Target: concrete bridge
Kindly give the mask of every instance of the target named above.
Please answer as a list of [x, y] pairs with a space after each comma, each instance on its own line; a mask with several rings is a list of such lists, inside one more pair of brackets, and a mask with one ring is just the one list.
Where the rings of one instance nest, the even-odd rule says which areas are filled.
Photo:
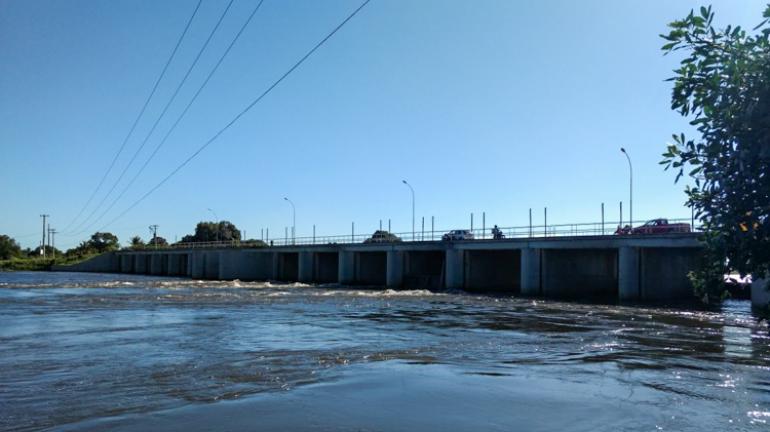
[[57, 267], [53, 270], [107, 272], [190, 277], [195, 279], [240, 280], [271, 280], [293, 282], [378, 286], [396, 289], [459, 289], [469, 291], [486, 291], [558, 298], [600, 298], [627, 301], [661, 301], [693, 298], [687, 273], [695, 268], [702, 248], [696, 234], [680, 233], [663, 235], [558, 237], [442, 242], [362, 243], [288, 246], [257, 248], [230, 248], [123, 251], [105, 254], [75, 266]]

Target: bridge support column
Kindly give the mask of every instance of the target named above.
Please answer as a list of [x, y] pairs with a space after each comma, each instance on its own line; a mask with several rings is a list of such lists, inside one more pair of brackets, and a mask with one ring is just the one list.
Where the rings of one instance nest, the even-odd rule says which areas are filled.
[[136, 274], [148, 274], [149, 269], [148, 262], [148, 255], [143, 253], [135, 255], [135, 265], [134, 269]]
[[528, 296], [537, 296], [542, 294], [541, 287], [541, 249], [526, 248], [521, 250], [521, 294]]
[[162, 266], [163, 254], [155, 253], [151, 255], [149, 274], [154, 275], [162, 275]]
[[169, 254], [167, 257], [168, 261], [167, 268], [167, 275], [172, 276], [177, 276], [181, 274], [180, 267], [181, 267], [180, 263], [181, 255], [179, 254]]
[[353, 252], [345, 251], [339, 251], [338, 268], [338, 275], [339, 283], [344, 284], [350, 284], [355, 282], [355, 257]]
[[637, 301], [641, 299], [640, 271], [640, 253], [639, 248], [624, 246], [619, 248], [618, 261], [618, 273], [619, 299], [622, 301]]
[[205, 259], [206, 255], [205, 252], [194, 251], [190, 253], [190, 274], [193, 279], [203, 279], [205, 276]]
[[314, 254], [311, 252], [299, 252], [298, 257], [298, 281], [304, 283], [308, 283], [313, 282], [314, 272]]
[[134, 273], [134, 262], [135, 258], [133, 254], [121, 254], [120, 257], [120, 273]]
[[404, 252], [392, 250], [387, 252], [386, 275], [386, 286], [389, 288], [401, 288], [403, 284], [404, 268]]
[[209, 279], [215, 280], [219, 279], [219, 263], [220, 251], [209, 251], [211, 252], [206, 252], [206, 256], [204, 268], [204, 278]]
[[446, 254], [445, 281], [447, 289], [463, 289], [465, 284], [465, 277], [464, 279], [465, 268], [464, 251], [456, 249], [447, 249]]

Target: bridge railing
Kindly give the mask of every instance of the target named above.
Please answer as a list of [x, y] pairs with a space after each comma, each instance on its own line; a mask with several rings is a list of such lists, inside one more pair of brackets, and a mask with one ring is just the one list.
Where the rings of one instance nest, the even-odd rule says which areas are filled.
[[[305, 236], [292, 238], [288, 236], [266, 240], [197, 242], [177, 243], [170, 245], [163, 249], [238, 248], [256, 248], [274, 246], [324, 245], [370, 243], [375, 244], [390, 243], [394, 242], [383, 238], [372, 238], [373, 233], [355, 233], [352, 229], [350, 234], [319, 236]], [[506, 238], [516, 239], [529, 238], [569, 237], [594, 236], [612, 236], [620, 226], [620, 222], [614, 221], [601, 222], [503, 227], [497, 227]], [[449, 233], [453, 229], [441, 229], [425, 230], [421, 228], [413, 233], [409, 232], [391, 233], [401, 242], [422, 242], [441, 241], [444, 234]], [[471, 229], [457, 228], [472, 233], [474, 240], [493, 240], [492, 226], [482, 226]], [[669, 223], [690, 223], [690, 219], [669, 219]], [[645, 221], [633, 222], [636, 227], [643, 225]], [[690, 227], [694, 231], [700, 231], [699, 227]]]

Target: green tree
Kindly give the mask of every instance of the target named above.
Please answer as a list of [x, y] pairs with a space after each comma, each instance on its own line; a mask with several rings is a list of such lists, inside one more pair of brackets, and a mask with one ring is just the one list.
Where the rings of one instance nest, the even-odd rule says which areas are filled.
[[145, 243], [141, 238], [140, 236], [135, 236], [131, 238], [130, 243], [130, 248], [133, 249], [142, 249], [145, 247]]
[[[45, 245], [45, 252], [46, 258], [51, 258], [55, 256], [61, 256], [63, 252], [59, 250], [48, 245]], [[41, 247], [39, 245], [38, 247], [28, 252], [26, 256], [33, 258], [42, 257], [41, 251]]]
[[92, 249], [97, 252], [100, 253], [111, 251], [119, 249], [119, 242], [117, 237], [111, 233], [107, 232], [97, 232], [92, 235], [90, 239], [87, 243], [88, 248]]
[[154, 247], [156, 246], [161, 247], [168, 246], [168, 243], [166, 239], [162, 237], [158, 236], [152, 238], [148, 243], [149, 246]]
[[702, 7], [697, 15], [693, 10], [685, 19], [672, 22], [662, 49], [667, 53], [681, 51], [685, 54], [673, 78], [672, 108], [691, 120], [698, 133], [698, 138], [688, 138], [683, 134], [674, 135], [674, 141], [663, 155], [662, 164], [677, 171], [676, 181], [686, 173], [694, 182], [694, 186], [686, 188], [689, 203], [704, 226], [707, 246], [707, 258], [702, 269], [692, 275], [698, 294], [709, 302], [722, 291], [722, 275], [727, 271], [736, 270], [742, 274], [765, 274], [770, 268], [770, 234], [768, 223], [770, 212], [770, 38], [770, 5], [764, 12], [764, 20], [750, 33], [740, 27], [716, 28], [712, 23], [715, 16], [710, 7]]
[[181, 242], [199, 242], [222, 241], [226, 241], [241, 240], [241, 233], [234, 224], [228, 221], [221, 221], [219, 222], [199, 222], [196, 227], [194, 235], [187, 235], [182, 238]]
[[20, 256], [22, 252], [20, 247], [16, 241], [12, 238], [6, 235], [0, 235], [0, 259], [6, 260], [11, 258]]

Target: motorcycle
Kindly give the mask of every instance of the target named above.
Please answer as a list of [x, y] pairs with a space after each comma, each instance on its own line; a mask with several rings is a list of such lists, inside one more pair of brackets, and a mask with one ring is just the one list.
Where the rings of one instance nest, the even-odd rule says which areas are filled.
[[493, 239], [496, 240], [504, 239], [506, 237], [505, 236], [501, 230], [496, 226], [491, 230]]

